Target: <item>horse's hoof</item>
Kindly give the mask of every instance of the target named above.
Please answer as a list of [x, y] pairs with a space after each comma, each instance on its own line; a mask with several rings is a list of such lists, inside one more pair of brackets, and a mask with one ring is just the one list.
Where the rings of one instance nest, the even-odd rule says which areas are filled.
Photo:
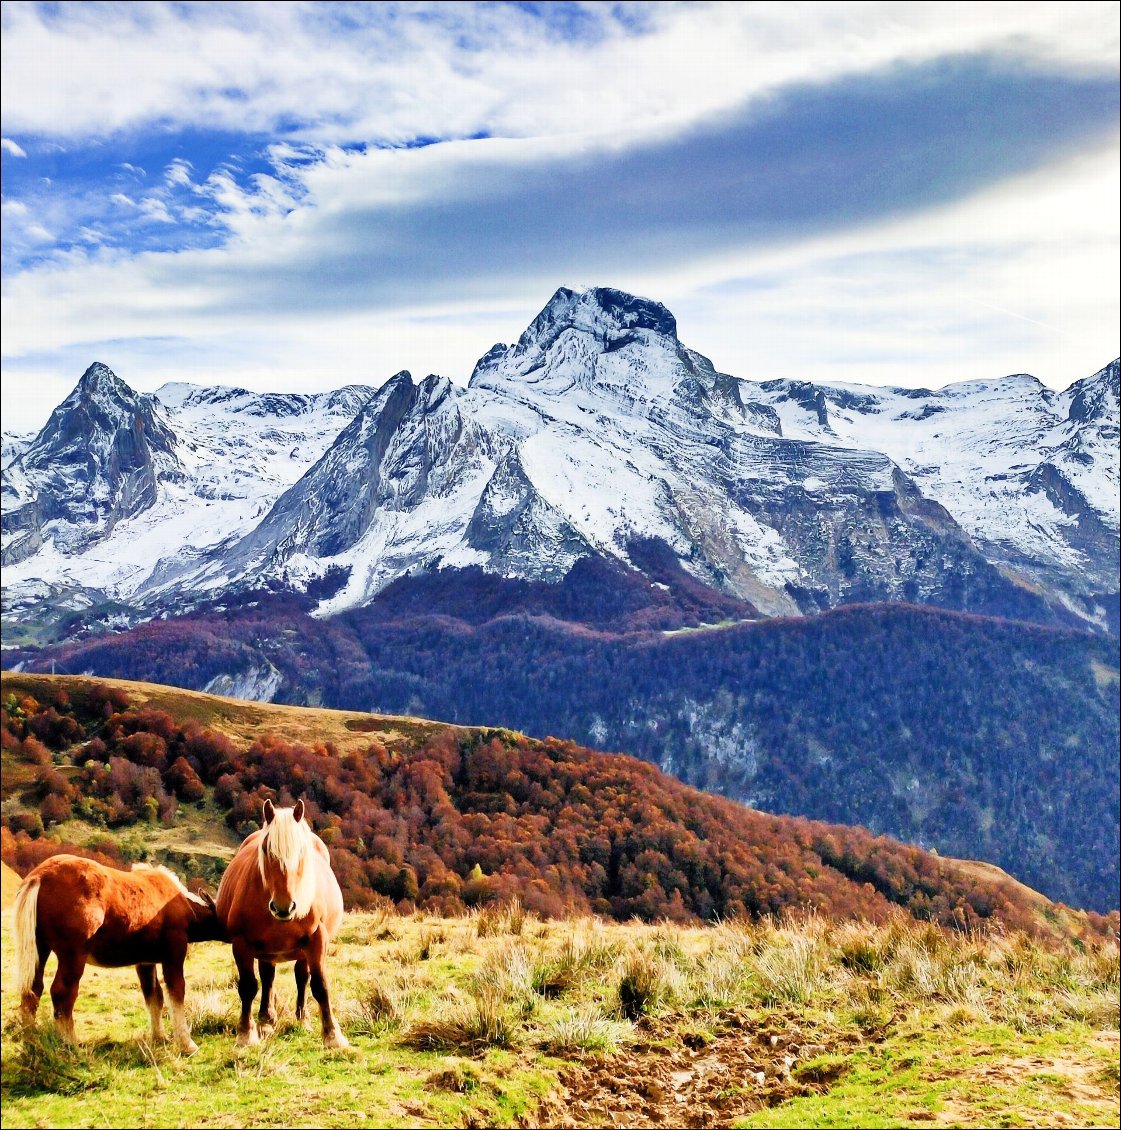
[[197, 1044], [192, 1040], [189, 1040], [185, 1043], [181, 1043], [179, 1046], [180, 1053], [185, 1056], [191, 1056], [198, 1052], [199, 1048]]
[[324, 1037], [324, 1046], [331, 1049], [343, 1050], [350, 1047], [349, 1041], [337, 1027], [333, 1032]]
[[254, 1026], [246, 1032], [239, 1032], [236, 1041], [236, 1047], [244, 1047], [255, 1046], [261, 1041], [257, 1030]]

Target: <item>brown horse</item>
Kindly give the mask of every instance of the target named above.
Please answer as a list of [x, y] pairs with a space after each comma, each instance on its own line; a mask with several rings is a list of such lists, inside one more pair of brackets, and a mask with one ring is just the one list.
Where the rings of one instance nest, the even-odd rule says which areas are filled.
[[247, 836], [223, 876], [217, 896], [217, 912], [234, 950], [242, 1008], [237, 1037], [239, 1047], [256, 1043], [260, 1035], [250, 1016], [258, 985], [254, 971], [254, 959], [259, 963], [262, 995], [258, 1018], [261, 1027], [271, 1028], [277, 1022], [272, 997], [276, 963], [294, 959], [297, 990], [296, 1017], [302, 1021], [305, 1015], [305, 991], [310, 977], [311, 992], [321, 1011], [323, 1041], [327, 1047], [344, 1048], [349, 1045], [332, 1013], [325, 964], [328, 945], [341, 926], [344, 911], [341, 891], [331, 867], [328, 849], [306, 822], [302, 800], [292, 808], [276, 808], [267, 799], [264, 804], [264, 827]]
[[50, 857], [31, 871], [21, 884], [15, 902], [16, 982], [26, 1020], [34, 1021], [44, 987], [44, 966], [51, 952], [58, 954], [58, 968], [50, 988], [55, 1020], [64, 1038], [75, 1042], [73, 1009], [86, 963], [107, 967], [135, 965], [150, 1014], [153, 1040], [162, 1040], [161, 1021], [164, 999], [155, 968], [160, 963], [169, 995], [174, 1036], [181, 1051], [190, 1054], [196, 1051], [184, 1014], [184, 962], [190, 941], [221, 940], [223, 935], [213, 899], [188, 892], [176, 876], [165, 868], [137, 865], [126, 873], [83, 858], [62, 854]]

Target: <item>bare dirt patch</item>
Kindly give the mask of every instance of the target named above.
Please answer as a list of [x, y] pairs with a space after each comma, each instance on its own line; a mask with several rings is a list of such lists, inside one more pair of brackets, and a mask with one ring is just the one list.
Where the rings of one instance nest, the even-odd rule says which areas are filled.
[[749, 1113], [799, 1096], [827, 1090], [837, 1075], [826, 1071], [827, 1077], [795, 1076], [799, 1065], [828, 1053], [843, 1055], [863, 1042], [857, 1033], [830, 1032], [826, 1038], [818, 1026], [811, 1033], [796, 1013], [772, 1015], [762, 1024], [731, 1011], [719, 1014], [706, 1032], [683, 1032], [670, 1021], [639, 1021], [637, 1044], [606, 1058], [588, 1057], [560, 1075], [565, 1095], [539, 1114], [543, 1127], [726, 1127]]

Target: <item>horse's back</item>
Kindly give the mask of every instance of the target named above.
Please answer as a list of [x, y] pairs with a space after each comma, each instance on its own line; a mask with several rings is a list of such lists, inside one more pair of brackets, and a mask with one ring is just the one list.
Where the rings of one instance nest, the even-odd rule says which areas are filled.
[[248, 888], [254, 885], [254, 877], [257, 871], [257, 857], [260, 842], [264, 834], [263, 829], [252, 833], [243, 841], [222, 876], [215, 901], [218, 916], [224, 927], [229, 928], [238, 908], [238, 904], [244, 899]]
[[39, 882], [37, 917], [37, 930], [48, 942], [61, 941], [69, 937], [91, 938], [102, 925], [105, 915], [105, 891], [112, 885], [109, 869], [93, 861], [70, 855], [61, 854], [48, 858], [30, 872], [26, 881], [36, 878]]
[[29, 874], [39, 879], [37, 933], [52, 950], [81, 949], [95, 965], [116, 966], [161, 959], [164, 944], [170, 935], [185, 934], [189, 916], [185, 892], [173, 877], [155, 868], [126, 873], [77, 856], [59, 855], [47, 859]]
[[316, 905], [323, 928], [329, 939], [333, 939], [341, 927], [344, 914], [344, 907], [341, 889], [330, 863], [329, 853], [317, 836], [315, 841], [322, 849], [322, 854], [318, 853], [316, 865], [318, 869]]

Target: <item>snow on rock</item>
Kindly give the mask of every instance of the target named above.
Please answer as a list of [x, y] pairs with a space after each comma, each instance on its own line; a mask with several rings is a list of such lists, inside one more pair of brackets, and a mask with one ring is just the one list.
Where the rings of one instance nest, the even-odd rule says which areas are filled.
[[1057, 393], [1027, 375], [927, 390], [737, 380], [679, 341], [674, 317], [662, 304], [608, 288], [559, 289], [514, 345], [496, 345], [478, 362], [466, 390], [440, 377], [398, 373], [375, 391], [359, 384], [315, 395], [253, 393], [244, 389], [173, 383], [140, 397], [103, 366], [93, 365], [37, 438], [4, 438], [4, 596], [23, 609], [39, 584], [100, 593], [133, 605], [175, 607], [221, 591], [268, 582], [299, 589], [331, 576], [320, 615], [367, 602], [392, 580], [417, 569], [477, 565], [505, 576], [557, 581], [583, 556], [600, 555], [630, 563], [630, 546], [650, 537], [665, 543], [683, 568], [706, 583], [748, 600], [766, 614], [792, 614], [853, 600], [904, 599], [1033, 616], [1058, 603], [1091, 620], [1094, 598], [1116, 591], [1118, 530], [1118, 363]]
[[283, 676], [273, 665], [266, 662], [259, 666], [252, 666], [244, 671], [231, 674], [222, 674], [214, 677], [202, 689], [206, 693], [259, 702], [271, 702], [283, 681]]

